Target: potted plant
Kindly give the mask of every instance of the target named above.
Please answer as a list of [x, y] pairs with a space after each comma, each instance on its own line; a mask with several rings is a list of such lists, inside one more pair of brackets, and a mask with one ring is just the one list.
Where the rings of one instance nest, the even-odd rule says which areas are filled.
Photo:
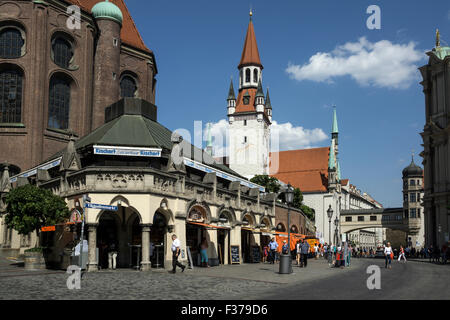
[[69, 211], [64, 200], [60, 197], [55, 195], [49, 190], [42, 189], [32, 185], [27, 185], [13, 189], [10, 191], [5, 200], [7, 207], [5, 218], [5, 222], [8, 228], [12, 228], [17, 231], [20, 235], [26, 235], [36, 231], [37, 237], [35, 248], [25, 251], [25, 269], [30, 270], [45, 269], [44, 249], [39, 246], [41, 228], [47, 226], [52, 226], [64, 221], [69, 215]]

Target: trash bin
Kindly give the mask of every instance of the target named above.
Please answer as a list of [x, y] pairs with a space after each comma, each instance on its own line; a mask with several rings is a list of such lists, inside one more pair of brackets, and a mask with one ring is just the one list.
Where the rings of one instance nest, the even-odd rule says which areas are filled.
[[290, 255], [288, 254], [281, 254], [280, 257], [280, 266], [279, 273], [282, 274], [291, 274], [292, 272], [292, 260]]

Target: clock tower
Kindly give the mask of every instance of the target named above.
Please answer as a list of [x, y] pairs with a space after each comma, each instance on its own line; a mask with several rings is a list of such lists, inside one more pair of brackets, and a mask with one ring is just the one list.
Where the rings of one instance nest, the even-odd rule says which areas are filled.
[[252, 12], [250, 12], [250, 20], [240, 62], [238, 66], [239, 74], [239, 88], [237, 100], [235, 96], [233, 84], [231, 81], [228, 97], [228, 105], [229, 137], [230, 141], [229, 148], [229, 164], [230, 168], [245, 177], [250, 179], [256, 175], [269, 175], [270, 129], [272, 119], [272, 107], [267, 93], [267, 99], [263, 93], [262, 80], [262, 74], [263, 66], [261, 63], [252, 20]]

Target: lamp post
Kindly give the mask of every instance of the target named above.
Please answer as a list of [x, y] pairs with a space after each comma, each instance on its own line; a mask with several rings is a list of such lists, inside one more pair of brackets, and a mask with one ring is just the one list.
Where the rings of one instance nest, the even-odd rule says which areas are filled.
[[334, 222], [336, 227], [335, 233], [336, 241], [336, 245], [338, 244], [339, 240], [338, 230], [339, 220], [337, 216], [336, 217], [336, 218]]
[[332, 258], [331, 245], [331, 222], [333, 214], [334, 213], [330, 204], [328, 211], [327, 209], [327, 213], [329, 221], [329, 237], [328, 254], [328, 260], [331, 265]]
[[292, 260], [290, 250], [290, 235], [291, 231], [290, 222], [290, 206], [293, 202], [294, 192], [294, 190], [290, 184], [289, 183], [285, 192], [285, 199], [288, 206], [288, 254], [286, 254], [282, 253], [280, 261], [280, 268], [279, 273], [282, 274], [291, 274], [292, 272]]

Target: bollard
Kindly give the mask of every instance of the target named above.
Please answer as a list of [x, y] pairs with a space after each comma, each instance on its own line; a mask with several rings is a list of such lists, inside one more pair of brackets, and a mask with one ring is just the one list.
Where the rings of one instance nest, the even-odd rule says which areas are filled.
[[279, 273], [282, 274], [291, 274], [292, 272], [292, 260], [290, 255], [288, 254], [282, 254], [280, 257], [280, 266]]

